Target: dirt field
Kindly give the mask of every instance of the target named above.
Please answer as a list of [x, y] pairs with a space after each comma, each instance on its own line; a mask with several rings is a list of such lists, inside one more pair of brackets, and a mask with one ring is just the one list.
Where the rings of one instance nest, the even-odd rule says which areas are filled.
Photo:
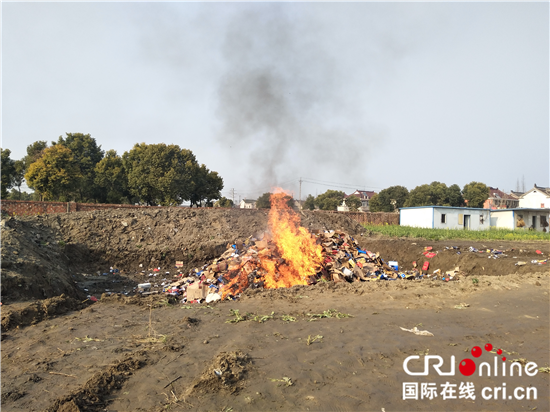
[[[534, 375], [509, 376], [510, 361], [535, 362], [537, 370], [550, 365], [549, 330], [550, 278], [547, 266], [530, 263], [549, 256], [550, 244], [499, 242], [484, 243], [387, 239], [371, 236], [358, 225], [337, 215], [305, 213], [301, 224], [312, 229], [337, 229], [352, 234], [362, 246], [409, 269], [413, 261], [430, 260], [430, 269], [450, 270], [459, 265], [462, 274], [458, 281], [395, 281], [326, 283], [275, 290], [249, 290], [238, 300], [205, 305], [185, 305], [160, 295], [146, 297], [132, 296], [135, 284], [149, 277], [149, 270], [157, 266], [168, 280], [175, 274], [175, 260], [184, 260], [186, 271], [222, 254], [227, 244], [265, 230], [266, 212], [175, 210], [145, 214], [128, 211], [80, 213], [2, 220], [2, 411], [149, 411], [174, 410], [234, 411], [281, 410], [345, 410], [356, 411], [439, 410], [486, 411], [550, 410], [549, 374], [541, 371]], [[455, 376], [440, 376], [432, 367], [428, 376], [408, 376], [402, 362], [412, 354], [421, 357], [409, 363], [410, 371], [421, 371], [425, 355], [439, 355], [444, 359], [443, 372], [450, 370], [451, 355], [457, 359]], [[432, 399], [402, 399], [404, 382], [436, 384], [438, 396]], [[459, 362], [466, 358], [490, 364], [492, 374], [465, 376], [458, 371]], [[473, 346], [483, 347], [488, 343], [504, 351], [501, 355], [485, 351], [477, 360], [469, 353]], [[475, 399], [459, 398], [459, 385], [470, 381], [475, 386]], [[487, 253], [469, 252], [469, 247], [504, 250], [505, 257], [490, 259]], [[501, 389], [497, 399], [483, 399], [482, 389], [507, 387], [505, 400]], [[530, 399], [508, 399], [517, 387], [531, 387]], [[455, 399], [444, 399], [440, 386], [456, 384]], [[432, 260], [421, 255], [426, 245], [439, 252]], [[494, 374], [494, 363], [507, 366], [506, 376]], [[416, 327], [434, 335], [421, 336], [402, 330]], [[85, 295], [103, 297], [92, 305]], [[110, 273], [109, 267], [119, 268], [119, 273]]]

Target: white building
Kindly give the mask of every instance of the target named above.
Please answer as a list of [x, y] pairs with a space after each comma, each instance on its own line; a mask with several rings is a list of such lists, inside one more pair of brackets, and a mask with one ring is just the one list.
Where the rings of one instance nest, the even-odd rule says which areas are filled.
[[543, 209], [539, 208], [517, 208], [513, 209], [491, 210], [491, 226], [498, 228], [508, 229], [513, 230], [521, 228], [547, 232], [550, 218], [550, 208]]
[[239, 206], [241, 208], [248, 209], [252, 209], [256, 208], [256, 202], [255, 200], [247, 199], [242, 199]]
[[490, 210], [486, 209], [476, 208], [437, 206], [422, 206], [418, 207], [407, 207], [399, 209], [400, 215], [400, 226], [407, 226], [425, 228], [450, 229], [458, 229], [485, 230], [490, 228], [491, 220]]
[[533, 188], [525, 193], [519, 197], [519, 208], [530, 208], [528, 209], [537, 208], [542, 209], [546, 208], [550, 208], [550, 188], [539, 187], [535, 184]]

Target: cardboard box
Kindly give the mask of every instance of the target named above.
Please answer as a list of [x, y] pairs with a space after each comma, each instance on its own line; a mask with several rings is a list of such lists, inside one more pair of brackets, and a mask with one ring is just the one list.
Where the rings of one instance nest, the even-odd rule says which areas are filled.
[[187, 288], [187, 300], [190, 301], [198, 299], [204, 299], [208, 293], [208, 285], [205, 283], [194, 282], [196, 283], [190, 284]]

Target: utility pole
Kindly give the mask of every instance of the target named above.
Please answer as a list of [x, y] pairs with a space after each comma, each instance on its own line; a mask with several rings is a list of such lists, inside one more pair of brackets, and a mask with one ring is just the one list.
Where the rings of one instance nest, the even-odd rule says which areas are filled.
[[233, 205], [235, 205], [234, 198], [235, 194], [234, 192], [234, 188], [231, 189], [232, 197]]
[[300, 183], [299, 188], [299, 199], [300, 209], [302, 209], [302, 205], [301, 200], [302, 200], [301, 195], [301, 191], [302, 179], [300, 176], [299, 185]]

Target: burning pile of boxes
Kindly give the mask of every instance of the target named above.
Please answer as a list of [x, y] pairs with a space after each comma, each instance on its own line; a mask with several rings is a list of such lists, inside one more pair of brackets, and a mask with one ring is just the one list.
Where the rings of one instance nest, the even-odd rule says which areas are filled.
[[[210, 302], [222, 299], [237, 299], [247, 288], [272, 288], [266, 280], [261, 259], [267, 258], [277, 266], [285, 264], [285, 260], [281, 258], [276, 246], [266, 232], [261, 240], [252, 237], [229, 245], [226, 251], [218, 258], [208, 264], [196, 269], [186, 276], [182, 274], [178, 278], [164, 288], [164, 293], [183, 297], [182, 302]], [[428, 266], [418, 270], [414, 261], [412, 270], [404, 271], [400, 270], [397, 262], [390, 261], [386, 262], [376, 253], [361, 249], [354, 238], [342, 231], [312, 231], [316, 244], [321, 247], [322, 262], [310, 272], [315, 274], [302, 277], [296, 284], [306, 284], [311, 285], [321, 282], [353, 282], [406, 279], [411, 280], [427, 278], [446, 280], [457, 280], [458, 268], [443, 275], [438, 269], [434, 274], [427, 274]], [[290, 287], [294, 284], [291, 282], [282, 287]]]

